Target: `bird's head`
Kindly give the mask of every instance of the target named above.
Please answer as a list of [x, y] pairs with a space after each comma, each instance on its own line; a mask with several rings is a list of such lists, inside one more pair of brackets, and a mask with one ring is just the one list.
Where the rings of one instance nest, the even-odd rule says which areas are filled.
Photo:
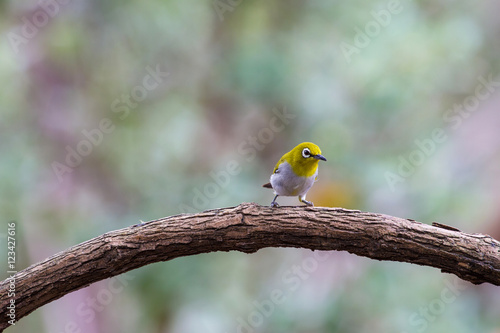
[[303, 177], [310, 177], [316, 172], [319, 160], [327, 161], [325, 157], [321, 155], [321, 151], [319, 147], [315, 144], [310, 142], [305, 142], [298, 145], [288, 153], [289, 155], [287, 160], [296, 174]]

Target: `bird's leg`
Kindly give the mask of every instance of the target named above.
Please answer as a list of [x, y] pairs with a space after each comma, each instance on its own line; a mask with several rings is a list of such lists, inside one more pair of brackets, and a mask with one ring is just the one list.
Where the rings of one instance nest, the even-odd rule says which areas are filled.
[[279, 196], [277, 195], [276, 195], [271, 203], [271, 207], [276, 208], [274, 207], [279, 207], [279, 205], [276, 201], [277, 197]]
[[299, 196], [299, 201], [307, 205], [308, 206], [314, 206], [314, 205], [311, 201], [307, 201], [305, 198], [305, 196]]

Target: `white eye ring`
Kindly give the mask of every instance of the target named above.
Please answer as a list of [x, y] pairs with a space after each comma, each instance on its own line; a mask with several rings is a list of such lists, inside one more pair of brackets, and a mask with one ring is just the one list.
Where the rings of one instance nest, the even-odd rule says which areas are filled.
[[302, 151], [302, 155], [304, 158], [308, 158], [312, 156], [311, 155], [309, 148], [304, 148]]

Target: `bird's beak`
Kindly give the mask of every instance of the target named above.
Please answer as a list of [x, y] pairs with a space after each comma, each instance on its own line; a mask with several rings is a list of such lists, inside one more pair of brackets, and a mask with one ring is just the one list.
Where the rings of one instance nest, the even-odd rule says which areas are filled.
[[327, 159], [323, 156], [320, 154], [316, 154], [318, 155], [313, 155], [314, 158], [320, 160], [327, 161]]

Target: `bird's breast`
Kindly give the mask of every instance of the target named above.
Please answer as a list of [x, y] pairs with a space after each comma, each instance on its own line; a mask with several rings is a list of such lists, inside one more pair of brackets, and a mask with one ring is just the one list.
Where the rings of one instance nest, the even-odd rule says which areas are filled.
[[270, 181], [274, 190], [276, 194], [284, 196], [289, 196], [304, 195], [310, 188], [312, 186], [317, 175], [317, 171], [312, 175], [308, 177], [302, 177], [297, 175], [292, 168], [289, 163], [285, 161], [279, 166], [277, 171], [271, 175]]

